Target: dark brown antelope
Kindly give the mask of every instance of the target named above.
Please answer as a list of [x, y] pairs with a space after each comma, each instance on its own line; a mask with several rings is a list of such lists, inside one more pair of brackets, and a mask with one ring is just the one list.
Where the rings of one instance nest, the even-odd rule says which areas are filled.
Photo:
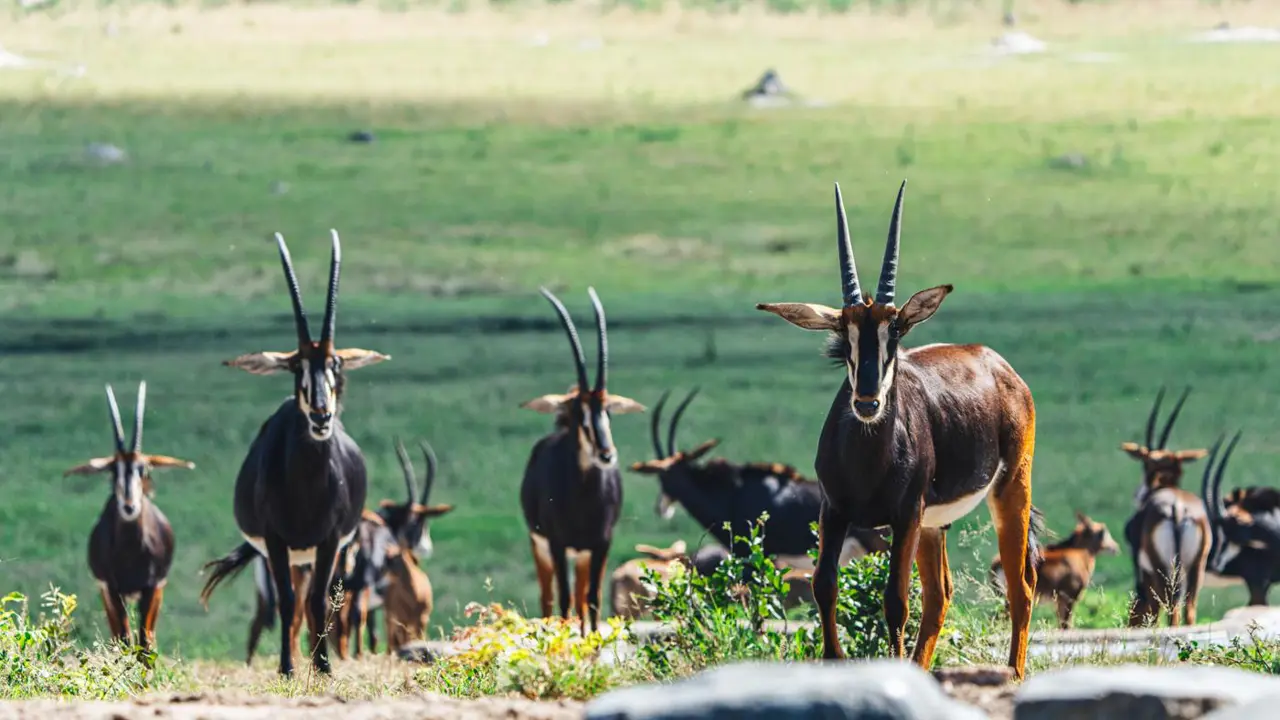
[[111, 634], [121, 642], [129, 642], [131, 632], [125, 601], [137, 601], [139, 608], [140, 629], [137, 642], [144, 650], [155, 647], [155, 629], [174, 552], [175, 538], [169, 521], [151, 499], [154, 493], [151, 471], [164, 468], [195, 468], [194, 463], [166, 456], [142, 453], [142, 438], [147, 384], [139, 384], [132, 441], [126, 447], [119, 409], [111, 385], [106, 390], [115, 443], [115, 453], [70, 469], [64, 475], [110, 472], [114, 491], [105, 504], [90, 535], [88, 549], [89, 567], [99, 586]]
[[1158, 616], [1161, 605], [1166, 608], [1170, 625], [1179, 625], [1179, 608], [1185, 624], [1195, 624], [1198, 597], [1204, 578], [1211, 539], [1207, 510], [1200, 498], [1180, 487], [1185, 464], [1207, 456], [1207, 450], [1167, 450], [1170, 433], [1191, 390], [1186, 388], [1175, 405], [1156, 442], [1154, 432], [1165, 390], [1162, 386], [1156, 397], [1146, 424], [1145, 444], [1125, 442], [1120, 448], [1143, 465], [1143, 481], [1135, 496], [1136, 513], [1126, 522], [1124, 531], [1135, 567], [1135, 597], [1130, 609], [1129, 626], [1138, 626]]
[[1212, 543], [1208, 563], [1206, 583], [1220, 586], [1244, 583], [1249, 590], [1249, 605], [1267, 606], [1270, 586], [1280, 581], [1280, 491], [1267, 487], [1247, 487], [1235, 489], [1224, 498], [1221, 488], [1225, 468], [1240, 438], [1238, 431], [1223, 453], [1219, 455], [1223, 438], [1219, 438], [1211, 450], [1202, 480], [1201, 497], [1207, 509], [1212, 530]]
[[570, 607], [568, 553], [575, 552], [576, 586], [572, 603], [580, 618], [585, 635], [589, 617], [591, 631], [599, 629], [600, 593], [614, 528], [621, 510], [623, 493], [610, 426], [610, 414], [641, 412], [645, 408], [635, 400], [607, 392], [607, 336], [604, 309], [593, 287], [588, 290], [594, 309], [598, 334], [598, 360], [595, 386], [589, 384], [584, 353], [574, 323], [562, 303], [544, 287], [541, 292], [553, 306], [568, 337], [573, 355], [578, 384], [564, 394], [546, 395], [524, 403], [522, 407], [556, 416], [555, 430], [535, 443], [526, 468], [521, 489], [521, 502], [530, 537], [539, 584], [542, 617], [552, 616], [552, 582], [554, 577], [562, 617], [568, 618]]
[[[1090, 584], [1097, 556], [1103, 553], [1117, 555], [1119, 548], [1105, 524], [1093, 520], [1081, 512], [1076, 512], [1077, 523], [1070, 536], [1060, 542], [1044, 546], [1037, 567], [1037, 600], [1053, 601], [1056, 605], [1060, 628], [1065, 629], [1070, 627], [1074, 607]], [[990, 567], [990, 581], [998, 591], [1003, 592], [1003, 569], [1000, 561], [997, 557]]]
[[883, 605], [894, 656], [903, 657], [912, 561], [917, 562], [924, 594], [922, 619], [912, 659], [928, 669], [953, 593], [945, 540], [946, 530], [986, 499], [994, 519], [1006, 575], [1012, 630], [1009, 664], [1017, 676], [1023, 676], [1035, 578], [1036, 545], [1032, 523], [1031, 474], [1035, 432], [1035, 409], [1029, 388], [1008, 363], [992, 349], [977, 345], [928, 345], [899, 352], [899, 343], [914, 327], [930, 318], [953, 288], [947, 284], [916, 293], [899, 309], [895, 302], [904, 182], [897, 195], [876, 295], [862, 294], [838, 184], [835, 193], [843, 303], [840, 309], [809, 303], [776, 303], [756, 305], [801, 328], [832, 333], [828, 354], [846, 367], [846, 378], [832, 403], [818, 443], [815, 467], [826, 496], [820, 523], [819, 558], [812, 581], [823, 629], [825, 658], [842, 658], [835, 615], [839, 552], [849, 527], [892, 528], [891, 567]]
[[294, 375], [294, 396], [284, 401], [260, 429], [247, 454], [237, 478], [234, 505], [236, 521], [246, 542], [225, 557], [207, 564], [210, 573], [201, 596], [205, 603], [217, 585], [260, 555], [266, 556], [273, 577], [281, 626], [280, 673], [288, 676], [293, 671], [289, 636], [296, 599], [290, 567], [312, 565], [308, 607], [313, 663], [322, 672], [330, 672], [325, 626], [329, 625], [329, 593], [340, 550], [354, 538], [362, 515], [367, 491], [367, 471], [362, 453], [339, 419], [346, 372], [387, 360], [388, 356], [365, 349], [335, 349], [334, 337], [340, 266], [340, 240], [333, 230], [329, 288], [320, 341], [312, 340], [293, 266], [283, 236], [275, 236], [294, 311], [299, 348], [288, 352], [260, 352], [247, 354], [223, 363], [258, 375], [288, 372]]

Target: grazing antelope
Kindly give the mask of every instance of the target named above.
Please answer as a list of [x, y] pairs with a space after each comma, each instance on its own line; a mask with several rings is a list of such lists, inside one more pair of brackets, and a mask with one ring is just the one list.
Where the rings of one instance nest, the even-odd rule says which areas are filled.
[[890, 574], [883, 604], [894, 656], [903, 657], [912, 561], [917, 561], [924, 593], [922, 619], [912, 659], [928, 669], [953, 593], [945, 540], [946, 530], [986, 498], [994, 519], [1006, 575], [1012, 630], [1009, 664], [1018, 677], [1023, 677], [1035, 576], [1036, 542], [1032, 524], [1031, 479], [1036, 414], [1029, 387], [998, 353], [980, 345], [928, 345], [899, 352], [899, 343], [914, 327], [930, 318], [953, 288], [950, 284], [919, 291], [899, 309], [895, 302], [904, 182], [897, 195], [875, 298], [860, 289], [839, 185], [835, 192], [843, 299], [841, 309], [806, 303], [773, 303], [756, 305], [803, 329], [830, 332], [829, 355], [846, 367], [846, 377], [832, 403], [816, 451], [815, 468], [825, 494], [820, 523], [819, 558], [813, 577], [813, 591], [822, 622], [825, 658], [841, 658], [835, 614], [839, 552], [849, 527], [891, 527]]
[[[664, 451], [659, 434], [661, 415], [670, 392], [663, 393], [654, 409], [650, 426], [651, 439], [655, 453], [655, 460], [634, 463], [630, 469], [635, 472], [658, 475], [660, 486], [655, 512], [667, 520], [673, 515], [677, 504], [682, 505], [698, 523], [720, 543], [742, 556], [750, 551], [744, 544], [734, 542], [733, 538], [747, 536], [751, 525], [767, 512], [769, 517], [763, 529], [763, 552], [794, 568], [813, 567], [808, 554], [815, 542], [811, 526], [819, 520], [822, 492], [819, 484], [801, 476], [793, 467], [776, 463], [735, 463], [718, 458], [701, 465], [700, 460], [720, 443], [718, 439], [709, 440], [687, 452], [676, 450], [677, 429], [684, 412], [699, 391], [695, 388], [677, 406], [667, 430], [667, 446]], [[888, 551], [889, 545], [879, 532], [850, 527], [840, 554], [840, 565], [867, 553]], [[732, 530], [724, 530], [727, 522]]]
[[573, 600], [585, 634], [589, 615], [591, 630], [598, 630], [600, 592], [614, 528], [622, 508], [623, 492], [610, 426], [610, 414], [642, 412], [645, 408], [635, 400], [607, 392], [607, 335], [604, 309], [593, 287], [589, 289], [598, 331], [598, 360], [595, 386], [589, 385], [585, 358], [575, 326], [563, 304], [545, 287], [540, 291], [553, 306], [568, 337], [574, 358], [577, 382], [567, 393], [546, 395], [524, 403], [521, 407], [555, 415], [555, 429], [536, 443], [528, 461], [521, 488], [521, 503], [530, 538], [539, 584], [542, 617], [551, 617], [553, 575], [562, 617], [568, 618], [570, 604], [567, 553], [576, 550], [576, 584]]
[[[1266, 487], [1237, 488], [1224, 498], [1221, 489], [1224, 471], [1241, 435], [1238, 431], [1220, 457], [1219, 451], [1224, 438], [1219, 438], [1211, 450], [1202, 479], [1201, 495], [1208, 513], [1212, 534], [1211, 549], [1208, 562], [1208, 578], [1222, 585], [1244, 582], [1249, 591], [1249, 604], [1267, 606], [1270, 586], [1280, 580], [1280, 491]], [[1212, 481], [1209, 476], [1219, 458]]]
[[1135, 496], [1136, 511], [1126, 523], [1124, 532], [1135, 568], [1135, 597], [1130, 609], [1128, 624], [1135, 627], [1158, 615], [1161, 604], [1167, 608], [1170, 626], [1179, 624], [1178, 607], [1182, 606], [1182, 620], [1189, 625], [1195, 623], [1199, 590], [1203, 582], [1211, 539], [1207, 512], [1200, 498], [1180, 487], [1184, 464], [1205, 457], [1207, 450], [1168, 450], [1167, 445], [1171, 431], [1190, 392], [1188, 387], [1181, 395], [1165, 424], [1156, 444], [1154, 432], [1165, 390], [1162, 386], [1148, 416], [1144, 445], [1128, 442], [1121, 444], [1122, 450], [1143, 464], [1143, 481]]
[[223, 363], [260, 376], [285, 371], [294, 374], [294, 396], [284, 401], [260, 429], [247, 454], [237, 477], [234, 506], [236, 521], [246, 542], [224, 557], [205, 565], [211, 570], [201, 596], [205, 604], [217, 585], [261, 555], [267, 558], [272, 575], [281, 624], [280, 673], [289, 676], [293, 670], [290, 648], [290, 624], [297, 602], [290, 567], [313, 566], [307, 608], [310, 617], [312, 662], [321, 672], [330, 673], [326, 633], [322, 632], [328, 623], [329, 593], [340, 550], [356, 536], [367, 492], [367, 469], [360, 449], [339, 420], [346, 372], [387, 360], [388, 356], [367, 349], [335, 349], [334, 336], [340, 265], [340, 240], [333, 230], [328, 296], [320, 340], [312, 340], [295, 274], [284, 239], [278, 232], [275, 236], [293, 307], [299, 348], [289, 352], [256, 352]]
[[[1036, 567], [1037, 576], [1036, 599], [1056, 602], [1060, 629], [1070, 628], [1073, 609], [1090, 583], [1097, 556], [1102, 553], [1117, 554], [1120, 550], [1105, 524], [1093, 520], [1083, 513], [1076, 511], [1077, 523], [1071, 535], [1062, 541], [1044, 547]], [[991, 585], [1003, 593], [1003, 570], [1000, 558], [992, 561], [989, 574]]]
[[99, 586], [110, 630], [115, 639], [128, 643], [131, 634], [125, 601], [138, 601], [140, 625], [137, 644], [146, 650], [155, 647], [155, 631], [175, 547], [175, 537], [169, 521], [151, 499], [154, 493], [151, 471], [164, 468], [195, 468], [194, 463], [167, 456], [142, 453], [142, 444], [146, 381], [139, 383], [132, 440], [126, 448], [120, 413], [112, 387], [107, 385], [106, 390], [115, 443], [114, 455], [96, 458], [66, 471], [63, 476], [107, 472], [112, 475], [113, 493], [105, 504], [89, 537], [88, 560], [91, 571]]

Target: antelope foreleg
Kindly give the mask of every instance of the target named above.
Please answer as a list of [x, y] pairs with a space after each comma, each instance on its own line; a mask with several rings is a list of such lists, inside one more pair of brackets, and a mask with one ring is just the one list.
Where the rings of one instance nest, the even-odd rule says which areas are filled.
[[923, 604], [921, 621], [913, 653], [913, 661], [925, 669], [930, 669], [937, 641], [943, 626], [953, 591], [947, 556], [946, 531], [938, 528], [922, 528], [916, 557], [923, 593]]
[[823, 502], [819, 525], [819, 555], [812, 577], [811, 582], [815, 603], [818, 608], [823, 634], [823, 659], [843, 659], [844, 653], [839, 642], [838, 627], [835, 614], [838, 597], [838, 581], [839, 559], [844, 537], [850, 527], [850, 522]]
[[890, 636], [890, 654], [894, 657], [905, 657], [905, 634], [908, 615], [912, 568], [916, 558], [921, 532], [920, 523], [922, 508], [914, 512], [907, 522], [893, 528], [890, 555], [890, 568], [884, 596], [883, 609]]

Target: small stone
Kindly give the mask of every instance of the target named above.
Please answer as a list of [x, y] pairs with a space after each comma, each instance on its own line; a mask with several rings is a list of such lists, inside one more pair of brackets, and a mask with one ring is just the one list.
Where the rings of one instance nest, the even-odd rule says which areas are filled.
[[94, 162], [105, 165], [122, 163], [127, 160], [127, 153], [122, 149], [111, 144], [94, 142], [86, 146], [85, 153], [88, 159]]
[[348, 141], [355, 143], [373, 143], [376, 139], [376, 138], [373, 132], [368, 130], [357, 130], [348, 135]]
[[775, 97], [789, 95], [789, 91], [782, 82], [780, 76], [775, 69], [770, 68], [765, 71], [756, 84], [742, 93], [743, 99], [748, 99], [766, 97]]
[[1074, 720], [1081, 717], [1096, 720], [1191, 720], [1219, 708], [1235, 706], [1280, 693], [1280, 679], [1230, 668], [1182, 666], [1160, 668], [1136, 665], [1106, 667], [1079, 667], [1039, 674], [1027, 681], [1015, 696], [1014, 720]]
[[276, 180], [271, 185], [271, 193], [274, 195], [283, 195], [288, 193], [290, 188], [289, 184], [283, 181]]
[[1050, 167], [1057, 169], [1081, 169], [1087, 166], [1088, 162], [1086, 156], [1078, 152], [1072, 152], [1050, 159], [1049, 163]]

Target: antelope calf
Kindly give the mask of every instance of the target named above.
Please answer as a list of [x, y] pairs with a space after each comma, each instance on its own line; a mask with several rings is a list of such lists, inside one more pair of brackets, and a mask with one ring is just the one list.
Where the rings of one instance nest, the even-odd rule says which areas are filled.
[[115, 444], [114, 455], [96, 458], [66, 471], [63, 476], [104, 472], [111, 473], [113, 490], [90, 534], [88, 546], [88, 560], [91, 571], [99, 586], [111, 634], [117, 641], [128, 642], [131, 634], [125, 601], [137, 601], [141, 626], [137, 642], [144, 650], [155, 647], [155, 630], [174, 553], [175, 539], [170, 522], [151, 498], [154, 493], [151, 470], [166, 468], [195, 468], [194, 463], [162, 455], [143, 454], [142, 439], [147, 384], [140, 382], [136, 402], [134, 428], [130, 444], [126, 447], [120, 413], [112, 388], [107, 384], [106, 391]]
[[1218, 585], [1245, 583], [1250, 593], [1249, 605], [1268, 605], [1269, 588], [1280, 579], [1280, 491], [1267, 487], [1253, 487], [1237, 488], [1224, 498], [1221, 489], [1224, 470], [1241, 436], [1238, 431], [1220, 457], [1221, 437], [1211, 449], [1202, 480], [1201, 496], [1207, 510], [1211, 528], [1212, 543], [1208, 561], [1208, 579]]
[[675, 565], [680, 564], [691, 570], [686, 541], [679, 540], [666, 548], [659, 548], [645, 544], [636, 545], [635, 550], [645, 556], [628, 561], [616, 568], [611, 575], [609, 592], [614, 616], [631, 619], [639, 618], [649, 611], [649, 602], [655, 594], [653, 588], [644, 582], [647, 571], [652, 571], [662, 580], [668, 579], [675, 571]]
[[412, 547], [395, 545], [388, 549], [386, 560], [386, 585], [383, 591], [383, 603], [385, 616], [388, 653], [393, 654], [410, 641], [425, 639], [430, 616], [433, 609], [433, 590], [427, 575], [419, 566]]
[[546, 395], [524, 403], [522, 407], [556, 416], [554, 431], [536, 442], [527, 464], [521, 488], [521, 505], [528, 529], [539, 585], [542, 617], [551, 617], [554, 579], [562, 617], [568, 618], [570, 608], [568, 553], [575, 552], [576, 584], [572, 604], [579, 614], [583, 635], [589, 621], [592, 632], [598, 629], [600, 592], [615, 525], [621, 511], [623, 492], [610, 425], [610, 415], [644, 411], [643, 406], [635, 400], [607, 392], [607, 333], [604, 309], [593, 287], [588, 289], [595, 314], [598, 336], [598, 359], [595, 386], [589, 384], [584, 353], [574, 324], [563, 304], [544, 287], [541, 294], [552, 304], [569, 339], [578, 383], [565, 394]]
[[1160, 606], [1166, 607], [1170, 625], [1179, 625], [1179, 607], [1182, 621], [1189, 625], [1195, 623], [1198, 597], [1203, 582], [1210, 545], [1210, 531], [1207, 510], [1200, 498], [1180, 487], [1184, 464], [1205, 457], [1208, 451], [1201, 449], [1176, 451], [1167, 449], [1169, 436], [1191, 389], [1184, 391], [1163, 427], [1157, 444], [1154, 440], [1154, 431], [1165, 390], [1161, 388], [1149, 413], [1144, 445], [1126, 441], [1120, 448], [1143, 465], [1143, 481], [1135, 496], [1136, 511], [1125, 525], [1124, 534], [1130, 546], [1135, 568], [1135, 599], [1130, 608], [1128, 624], [1134, 628], [1159, 615]]
[[[677, 504], [683, 506], [698, 523], [721, 544], [742, 556], [749, 552], [745, 545], [734, 541], [734, 537], [746, 537], [752, 525], [766, 512], [769, 516], [764, 526], [763, 551], [783, 564], [796, 568], [812, 568], [809, 552], [815, 542], [811, 526], [819, 520], [822, 492], [819, 484], [803, 477], [793, 467], [777, 463], [735, 463], [721, 458], [702, 463], [703, 457], [720, 443], [718, 439], [709, 440], [689, 451], [678, 451], [676, 445], [677, 430], [683, 413], [699, 392], [695, 388], [677, 406], [667, 430], [667, 444], [664, 450], [659, 435], [661, 414], [670, 393], [663, 393], [654, 409], [649, 429], [656, 459], [632, 464], [630, 469], [637, 473], [657, 475], [660, 486], [655, 512], [661, 517], [671, 518]], [[851, 526], [841, 548], [840, 565], [871, 552], [887, 552], [889, 545], [880, 533]]]
[[[1060, 542], [1044, 547], [1036, 567], [1038, 581], [1036, 590], [1037, 600], [1048, 600], [1056, 603], [1060, 629], [1070, 628], [1074, 607], [1090, 584], [1097, 556], [1102, 553], [1118, 555], [1119, 547], [1104, 524], [1093, 520], [1081, 512], [1076, 512], [1077, 523], [1071, 535]], [[990, 566], [990, 582], [999, 592], [1003, 592], [1003, 569], [1000, 559], [996, 558]]]
[[329, 593], [341, 550], [356, 536], [367, 493], [367, 470], [361, 450], [345, 430], [339, 416], [345, 383], [345, 373], [389, 359], [386, 355], [363, 349], [336, 349], [334, 338], [341, 255], [339, 236], [333, 231], [328, 295], [320, 339], [313, 342], [289, 253], [283, 237], [276, 233], [277, 246], [292, 302], [298, 345], [292, 352], [253, 352], [223, 363], [260, 376], [289, 371], [294, 377], [294, 393], [263, 424], [248, 451], [236, 481], [234, 505], [235, 519], [246, 542], [224, 557], [206, 565], [210, 572], [201, 596], [205, 603], [222, 580], [236, 574], [259, 555], [267, 557], [274, 585], [281, 625], [280, 674], [291, 675], [290, 630], [297, 600], [290, 568], [311, 565], [311, 581], [306, 606], [310, 616], [312, 664], [323, 673], [331, 672], [325, 627], [329, 613]]
[[900, 340], [935, 313], [953, 286], [942, 285], [916, 293], [899, 309], [895, 304], [904, 182], [898, 193], [876, 294], [864, 294], [859, 283], [840, 190], [836, 185], [837, 235], [844, 303], [840, 309], [809, 303], [758, 304], [756, 308], [773, 313], [801, 329], [830, 332], [829, 355], [845, 366], [846, 376], [832, 403], [818, 443], [815, 467], [825, 495], [820, 524], [819, 557], [812, 581], [823, 630], [824, 658], [842, 658], [835, 614], [840, 549], [850, 527], [891, 528], [890, 573], [883, 606], [894, 656], [903, 657], [912, 562], [917, 562], [923, 590], [922, 619], [913, 654], [914, 662], [929, 669], [953, 591], [945, 538], [946, 530], [986, 499], [993, 515], [1006, 575], [1012, 630], [1009, 664], [1018, 678], [1024, 675], [1037, 552], [1032, 525], [1031, 473], [1035, 434], [1035, 409], [1029, 387], [997, 352], [979, 345], [929, 345], [900, 351]]

